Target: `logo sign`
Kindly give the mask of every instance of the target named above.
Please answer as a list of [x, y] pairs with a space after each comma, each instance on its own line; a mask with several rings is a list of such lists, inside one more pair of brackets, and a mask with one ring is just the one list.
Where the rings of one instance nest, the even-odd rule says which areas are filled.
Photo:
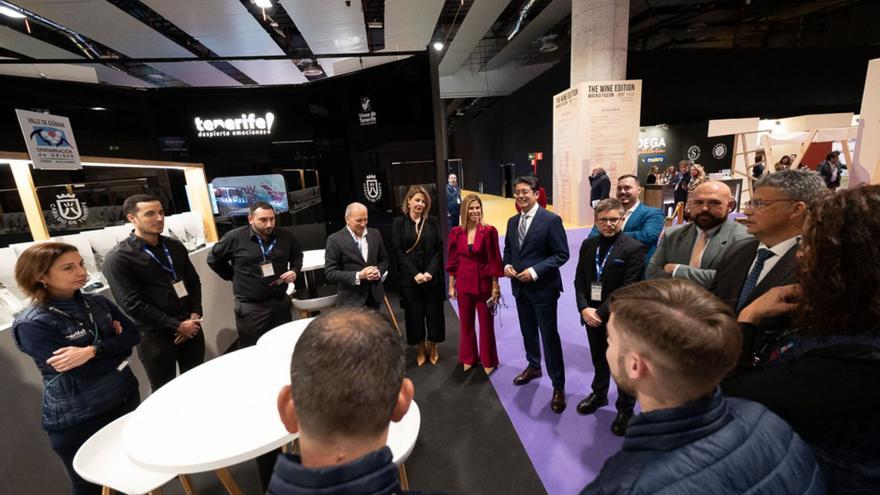
[[713, 147], [712, 154], [715, 159], [722, 159], [726, 156], [727, 152], [727, 146], [723, 143], [718, 143]]
[[270, 135], [275, 118], [275, 116], [272, 112], [268, 112], [258, 117], [255, 113], [242, 114], [238, 117], [204, 118], [197, 116], [193, 119], [197, 130], [197, 137], [202, 138], [227, 137]]
[[381, 199], [382, 195], [382, 187], [375, 174], [370, 174], [366, 176], [363, 186], [365, 196], [368, 201], [375, 203]]
[[701, 151], [700, 147], [696, 145], [692, 145], [692, 146], [688, 148], [687, 153], [688, 158], [693, 161], [694, 161], [698, 160], [701, 155]]
[[82, 168], [78, 151], [69, 119], [65, 117], [16, 109], [16, 113], [27, 145], [30, 157], [36, 169], [74, 170]]
[[358, 115], [360, 125], [363, 126], [376, 125], [376, 112], [372, 110], [370, 98], [368, 97], [362, 97], [360, 100], [361, 111]]
[[89, 215], [89, 210], [86, 204], [79, 201], [74, 194], [57, 194], [55, 203], [50, 205], [50, 209], [55, 222], [66, 225], [74, 225], [85, 222]]
[[664, 137], [645, 137], [639, 138], [639, 154], [642, 155], [661, 154], [665, 154], [667, 150], [667, 144]]

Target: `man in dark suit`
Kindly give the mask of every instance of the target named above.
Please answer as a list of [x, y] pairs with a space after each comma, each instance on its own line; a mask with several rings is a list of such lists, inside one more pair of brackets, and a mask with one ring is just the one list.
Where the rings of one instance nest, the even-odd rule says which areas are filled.
[[[605, 199], [596, 205], [596, 223], [599, 227], [600, 236], [584, 240], [580, 249], [574, 284], [578, 309], [581, 316], [581, 322], [586, 328], [594, 370], [591, 393], [577, 405], [577, 411], [581, 414], [591, 414], [608, 403], [607, 395], [610, 379], [609, 365], [606, 358], [607, 342], [606, 322], [609, 316], [609, 299], [612, 293], [620, 287], [634, 283], [641, 279], [645, 249], [645, 245], [619, 232], [624, 210], [618, 199]], [[635, 402], [634, 397], [618, 389], [618, 398], [616, 402], [617, 416], [611, 427], [611, 432], [618, 436], [624, 436]]]
[[390, 260], [378, 230], [367, 228], [368, 218], [367, 208], [363, 204], [355, 202], [348, 205], [345, 212], [346, 227], [328, 237], [325, 252], [325, 272], [327, 280], [337, 285], [337, 294], [336, 305], [341, 306], [365, 306], [377, 310], [385, 299], [383, 282], [390, 264]]
[[[771, 288], [796, 283], [797, 249], [809, 205], [821, 197], [826, 191], [824, 181], [817, 175], [809, 171], [799, 170], [786, 170], [765, 176], [756, 185], [750, 201], [744, 204], [747, 232], [755, 237], [741, 240], [731, 247], [722, 260], [710, 290], [739, 314], [746, 306]], [[766, 335], [783, 331], [790, 325], [788, 317], [762, 319], [757, 328], [757, 334], [742, 336], [749, 341], [743, 349], [756, 349]]]
[[724, 252], [738, 240], [749, 237], [744, 226], [728, 218], [736, 203], [728, 186], [721, 181], [708, 181], [697, 187], [693, 192], [693, 198], [691, 206], [691, 221], [682, 226], [667, 229], [649, 264], [646, 275], [648, 279], [665, 278], [686, 278], [706, 287], [711, 285]]
[[560, 413], [565, 409], [566, 403], [564, 391], [565, 380], [564, 365], [561, 343], [557, 328], [557, 301], [563, 289], [559, 269], [569, 258], [566, 234], [560, 217], [540, 207], [537, 202], [538, 186], [536, 177], [523, 176], [516, 179], [514, 189], [517, 205], [522, 213], [511, 217], [508, 222], [503, 255], [504, 273], [511, 281], [511, 285], [516, 304], [528, 365], [514, 380], [514, 385], [523, 385], [541, 376], [539, 336], [543, 344], [546, 365], [554, 390], [550, 405], [553, 412]]
[[600, 201], [608, 198], [610, 194], [610, 179], [604, 169], [600, 167], [593, 169], [592, 175], [588, 178], [591, 186], [590, 197], [591, 204], [595, 209], [595, 205]]
[[[660, 209], [649, 207], [640, 202], [639, 197], [641, 191], [640, 184], [637, 177], [628, 173], [618, 178], [616, 189], [617, 198], [625, 210], [622, 222], [621, 231], [628, 236], [640, 242], [647, 247], [644, 261], [645, 267], [649, 263], [654, 252], [665, 222], [665, 217]], [[588, 237], [598, 237], [600, 233], [598, 228], [595, 224]]]
[[675, 177], [674, 201], [676, 204], [681, 203], [686, 203], [689, 189], [688, 188], [689, 182], [691, 178], [690, 171], [691, 162], [688, 160], [681, 160], [678, 165], [678, 171]]
[[819, 164], [816, 170], [824, 180], [827, 188], [833, 190], [840, 186], [841, 180], [841, 168], [839, 162], [839, 154], [832, 152], [826, 155], [826, 160]]

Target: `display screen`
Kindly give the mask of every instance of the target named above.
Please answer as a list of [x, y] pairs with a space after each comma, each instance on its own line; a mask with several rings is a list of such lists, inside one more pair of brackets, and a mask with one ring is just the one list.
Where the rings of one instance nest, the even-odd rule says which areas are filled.
[[288, 211], [288, 200], [285, 181], [282, 175], [278, 174], [262, 175], [227, 177], [215, 178], [212, 183], [214, 198], [216, 202], [219, 214], [223, 216], [230, 216], [247, 215], [250, 204], [260, 201], [270, 203], [278, 213]]

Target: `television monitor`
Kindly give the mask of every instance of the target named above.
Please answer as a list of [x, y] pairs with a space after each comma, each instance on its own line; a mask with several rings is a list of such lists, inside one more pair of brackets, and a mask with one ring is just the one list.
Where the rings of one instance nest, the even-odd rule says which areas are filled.
[[224, 177], [215, 178], [212, 183], [213, 194], [220, 216], [234, 216], [247, 215], [250, 204], [260, 201], [270, 203], [278, 213], [285, 212], [289, 209], [286, 185], [283, 176], [279, 174], [263, 175]]

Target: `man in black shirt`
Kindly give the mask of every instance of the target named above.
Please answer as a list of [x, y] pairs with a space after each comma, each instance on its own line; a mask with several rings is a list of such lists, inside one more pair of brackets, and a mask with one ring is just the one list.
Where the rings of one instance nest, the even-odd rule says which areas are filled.
[[235, 299], [235, 312], [240, 348], [254, 345], [261, 336], [269, 330], [292, 320], [289, 298], [286, 293], [287, 284], [295, 282], [302, 265], [303, 255], [298, 243], [289, 231], [275, 228], [276, 216], [273, 206], [264, 202], [257, 202], [250, 206], [248, 218], [249, 225], [232, 230], [212, 248], [207, 259], [208, 264], [223, 280], [232, 280]]
[[204, 359], [205, 343], [200, 326], [202, 312], [200, 279], [188, 256], [187, 250], [179, 241], [160, 235], [164, 228], [164, 210], [158, 198], [143, 193], [126, 198], [122, 210], [134, 227], [132, 234], [116, 246], [107, 254], [102, 268], [116, 302], [136, 323], [142, 336], [138, 349], [138, 355], [144, 366], [153, 391], [157, 390], [176, 376], [178, 365], [182, 373], [202, 363]]

